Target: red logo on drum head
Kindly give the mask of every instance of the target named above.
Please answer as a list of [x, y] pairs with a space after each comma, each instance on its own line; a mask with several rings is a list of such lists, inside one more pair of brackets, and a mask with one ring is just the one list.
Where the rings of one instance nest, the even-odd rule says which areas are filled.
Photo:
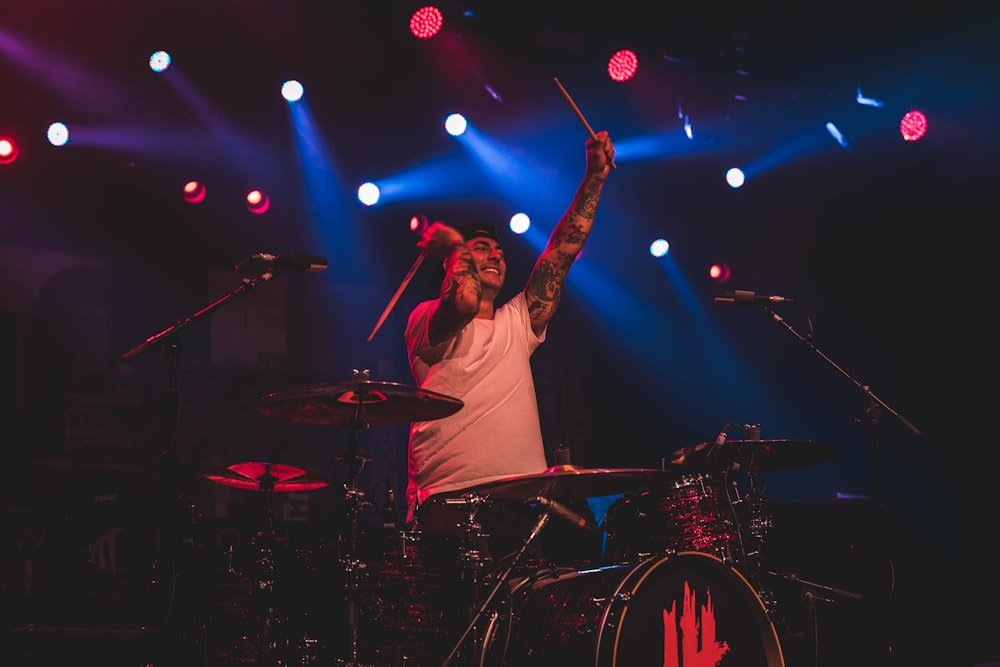
[[687, 581], [684, 584], [683, 607], [678, 617], [676, 610], [676, 600], [671, 606], [670, 610], [663, 610], [664, 640], [664, 667], [717, 667], [730, 649], [728, 642], [716, 640], [716, 619], [710, 589], [706, 590], [706, 602], [700, 609], [696, 609], [696, 599]]

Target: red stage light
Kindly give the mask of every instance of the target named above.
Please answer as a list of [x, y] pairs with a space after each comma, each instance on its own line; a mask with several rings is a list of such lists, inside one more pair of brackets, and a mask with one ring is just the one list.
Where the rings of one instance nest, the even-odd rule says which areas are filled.
[[246, 199], [249, 211], [255, 214], [264, 214], [269, 208], [270, 202], [268, 196], [259, 190], [252, 190], [247, 194]]
[[205, 199], [206, 193], [206, 187], [200, 182], [192, 180], [186, 183], [183, 188], [183, 192], [185, 200], [190, 203], [199, 203]]
[[14, 161], [18, 155], [18, 149], [16, 144], [11, 138], [4, 136], [0, 136], [0, 164], [8, 164]]
[[611, 79], [617, 82], [623, 82], [632, 78], [636, 73], [638, 65], [638, 57], [632, 50], [619, 50], [609, 59], [608, 66], [608, 73]]
[[443, 16], [440, 10], [433, 6], [425, 6], [415, 11], [411, 16], [409, 25], [411, 34], [420, 39], [428, 39], [438, 34], [443, 24]]
[[916, 141], [922, 138], [926, 134], [928, 125], [926, 116], [920, 111], [913, 110], [905, 114], [900, 122], [900, 134], [905, 141]]
[[730, 277], [730, 269], [727, 264], [715, 263], [709, 269], [709, 276], [715, 281], [721, 283], [728, 281]]

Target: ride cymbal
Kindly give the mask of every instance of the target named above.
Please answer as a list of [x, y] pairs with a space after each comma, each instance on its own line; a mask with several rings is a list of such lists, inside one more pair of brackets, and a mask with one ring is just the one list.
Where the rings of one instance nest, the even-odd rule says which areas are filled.
[[769, 440], [731, 440], [718, 444], [714, 442], [705, 442], [675, 451], [670, 460], [671, 465], [706, 471], [717, 471], [726, 469], [736, 464], [742, 469], [763, 471], [768, 470], [790, 470], [816, 465], [834, 459], [840, 453], [835, 447], [809, 440], [771, 439]]
[[289, 421], [323, 425], [346, 426], [357, 428], [373, 425], [384, 425], [420, 421], [429, 421], [452, 415], [465, 405], [461, 400], [438, 393], [397, 383], [356, 380], [344, 382], [313, 385], [290, 391], [273, 393], [258, 400], [258, 409], [264, 415]]
[[215, 466], [205, 470], [202, 474], [205, 478], [220, 484], [240, 489], [282, 492], [306, 491], [325, 487], [331, 485], [332, 479], [320, 472], [276, 463], [258, 462], [244, 462], [235, 464]]
[[627, 468], [589, 469], [566, 465], [556, 465], [536, 475], [514, 476], [463, 490], [462, 494], [470, 492], [497, 500], [527, 500], [537, 497], [554, 499], [568, 497], [580, 499], [617, 494], [652, 486], [659, 482], [670, 481], [676, 474], [658, 469], [631, 469]]

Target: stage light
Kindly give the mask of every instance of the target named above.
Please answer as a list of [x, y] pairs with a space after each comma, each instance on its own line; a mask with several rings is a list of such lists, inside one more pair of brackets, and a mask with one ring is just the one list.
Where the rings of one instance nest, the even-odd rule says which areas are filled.
[[282, 85], [281, 90], [282, 97], [289, 102], [296, 102], [301, 99], [304, 93], [304, 89], [301, 83], [295, 80], [288, 80]]
[[50, 125], [47, 131], [47, 137], [50, 143], [55, 146], [62, 146], [69, 142], [69, 131], [67, 126], [60, 122], [55, 122]]
[[745, 183], [745, 176], [742, 170], [736, 167], [729, 169], [726, 173], [726, 182], [733, 188], [739, 188]]
[[4, 136], [0, 136], [0, 164], [8, 164], [13, 162], [18, 156], [18, 149], [16, 144], [11, 138]]
[[421, 214], [416, 214], [410, 217], [409, 225], [410, 231], [418, 235], [422, 235], [429, 225], [428, 218]]
[[832, 122], [827, 122], [825, 126], [828, 132], [840, 146], [846, 149], [849, 148], [849, 142], [836, 125]]
[[448, 116], [445, 121], [445, 127], [447, 132], [453, 136], [459, 136], [464, 133], [467, 128], [467, 120], [460, 114], [455, 113]]
[[171, 56], [165, 51], [160, 50], [154, 52], [149, 59], [149, 64], [150, 68], [153, 72], [160, 73], [169, 68], [171, 63]]
[[610, 77], [613, 81], [622, 82], [630, 80], [636, 74], [638, 66], [638, 58], [634, 51], [625, 49], [620, 50], [613, 54], [609, 60], [607, 70]]
[[908, 142], [920, 140], [926, 134], [928, 127], [927, 117], [920, 111], [914, 110], [906, 113], [901, 120], [899, 125], [900, 133], [903, 139]]
[[509, 224], [511, 231], [517, 234], [524, 234], [530, 227], [530, 219], [528, 215], [524, 213], [516, 213], [511, 218]]
[[185, 201], [193, 204], [202, 202], [205, 198], [206, 194], [206, 186], [198, 181], [193, 180], [186, 183], [183, 188], [183, 194]]
[[721, 283], [728, 281], [731, 273], [727, 264], [717, 263], [711, 265], [709, 269], [709, 277], [715, 281]]
[[246, 201], [250, 212], [258, 215], [265, 213], [269, 209], [270, 201], [268, 196], [260, 190], [255, 189], [250, 191], [246, 196]]
[[440, 10], [433, 6], [425, 6], [415, 11], [411, 16], [409, 26], [411, 34], [419, 39], [428, 39], [438, 34], [443, 24], [443, 16]]
[[879, 100], [863, 95], [860, 85], [857, 87], [856, 98], [857, 104], [864, 106], [870, 106], [880, 108], [883, 106], [883, 102]]
[[669, 251], [669, 243], [665, 239], [659, 238], [652, 242], [649, 249], [650, 253], [653, 257], [664, 257]]
[[357, 193], [358, 198], [361, 203], [367, 206], [372, 206], [378, 202], [380, 195], [380, 191], [377, 185], [371, 182], [367, 182], [359, 186]]

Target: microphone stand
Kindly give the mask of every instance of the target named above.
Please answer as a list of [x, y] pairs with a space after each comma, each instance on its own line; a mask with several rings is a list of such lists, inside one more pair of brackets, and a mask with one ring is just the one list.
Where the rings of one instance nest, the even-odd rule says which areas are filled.
[[[153, 348], [160, 348], [164, 353], [168, 369], [166, 413], [166, 430], [161, 451], [162, 479], [160, 503], [161, 536], [158, 542], [156, 561], [161, 561], [165, 552], [173, 553], [177, 542], [175, 531], [174, 510], [177, 493], [178, 475], [178, 463], [176, 449], [176, 434], [179, 415], [178, 364], [181, 348], [177, 341], [179, 333], [197, 320], [210, 314], [231, 300], [243, 295], [263, 282], [271, 280], [277, 273], [276, 267], [271, 267], [265, 273], [253, 278], [244, 278], [240, 286], [233, 291], [191, 315], [176, 321], [173, 325], [154, 335], [120, 356], [121, 362], [130, 363]], [[162, 632], [168, 623], [173, 605], [169, 605], [161, 626], [159, 641], [163, 639]]]
[[888, 545], [888, 526], [878, 433], [878, 421], [881, 410], [888, 412], [916, 436], [921, 436], [921, 431], [872, 392], [869, 386], [864, 384], [838, 365], [828, 356], [816, 347], [811, 335], [804, 336], [798, 332], [773, 310], [768, 303], [761, 302], [760, 307], [762, 312], [771, 319], [779, 324], [818, 355], [859, 389], [869, 402], [865, 415], [869, 430], [872, 479], [871, 484], [871, 501], [875, 538], [879, 560], [878, 564], [883, 584], [876, 603], [877, 611], [875, 620], [878, 657], [874, 665], [887, 665], [891, 651], [891, 644], [888, 638], [891, 589], [888, 584], [892, 578], [892, 565]]

